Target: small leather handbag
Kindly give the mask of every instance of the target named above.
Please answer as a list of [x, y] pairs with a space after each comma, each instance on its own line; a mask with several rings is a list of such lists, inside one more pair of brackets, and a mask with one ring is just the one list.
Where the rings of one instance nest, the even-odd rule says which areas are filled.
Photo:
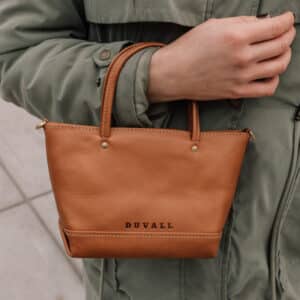
[[187, 257], [209, 258], [217, 255], [223, 228], [230, 210], [236, 189], [245, 152], [251, 135], [249, 130], [200, 131], [198, 103], [190, 100], [190, 130], [111, 127], [112, 109], [118, 77], [124, 64], [132, 55], [146, 47], [161, 45], [157, 43], [138, 43], [125, 49], [112, 61], [105, 77], [102, 102], [100, 127], [48, 122], [44, 122], [39, 126], [44, 128], [46, 140], [47, 158], [52, 185], [59, 215], [59, 227], [66, 251], [72, 257], [89, 257], [98, 258], [109, 257], [154, 258]]

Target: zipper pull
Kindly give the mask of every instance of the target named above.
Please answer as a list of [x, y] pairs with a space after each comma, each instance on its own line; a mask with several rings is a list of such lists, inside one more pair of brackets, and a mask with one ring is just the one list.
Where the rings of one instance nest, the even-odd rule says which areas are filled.
[[45, 126], [48, 122], [47, 118], [46, 120], [45, 118], [40, 124], [36, 125], [35, 129], [36, 128], [38, 130], [44, 128]]
[[296, 109], [294, 117], [295, 122], [296, 121], [300, 121], [300, 104]]
[[253, 131], [251, 130], [253, 129], [247, 128], [246, 128], [241, 131], [246, 132], [250, 135], [250, 139], [254, 141], [255, 139], [256, 141], [256, 137]]

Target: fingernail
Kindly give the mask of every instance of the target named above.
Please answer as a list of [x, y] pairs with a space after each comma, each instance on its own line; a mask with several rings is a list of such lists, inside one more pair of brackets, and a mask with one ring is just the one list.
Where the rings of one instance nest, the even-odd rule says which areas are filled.
[[256, 18], [257, 17], [258, 18], [262, 18], [271, 17], [270, 13], [264, 13], [260, 14], [257, 14]]

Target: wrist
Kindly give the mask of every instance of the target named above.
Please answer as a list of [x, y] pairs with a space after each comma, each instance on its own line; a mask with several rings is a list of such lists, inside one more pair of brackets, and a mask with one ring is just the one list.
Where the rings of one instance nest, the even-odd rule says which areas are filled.
[[165, 50], [165, 46], [156, 51], [152, 56], [150, 64], [148, 85], [147, 92], [149, 102], [154, 103], [163, 102], [167, 102], [172, 100], [176, 100], [175, 89], [174, 89], [176, 85], [174, 83], [176, 80], [174, 75], [177, 73], [172, 72], [172, 66], [168, 63], [173, 60], [171, 59], [169, 54]]

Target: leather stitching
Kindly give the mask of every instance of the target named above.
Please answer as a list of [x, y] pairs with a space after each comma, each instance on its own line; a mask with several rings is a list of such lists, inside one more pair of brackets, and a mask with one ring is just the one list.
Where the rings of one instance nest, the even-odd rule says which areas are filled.
[[[114, 127], [113, 130], [116, 131], [130, 131], [133, 133], [138, 133], [141, 131], [145, 131], [149, 132], [153, 134], [158, 133], [160, 134], [184, 136], [186, 135], [190, 135], [190, 131], [185, 131], [178, 129], [169, 129], [147, 128], [132, 128], [122, 127], [118, 128]], [[97, 127], [80, 126], [74, 125], [53, 125], [49, 123], [48, 125], [47, 123], [47, 130], [50, 129], [72, 130], [77, 131], [78, 135], [80, 131], [85, 132], [93, 132], [91, 133], [98, 131], [99, 128]], [[238, 132], [226, 131], [210, 131], [208, 132], [201, 132], [200, 136], [201, 135], [210, 136], [240, 136], [247, 135], [248, 137], [248, 134], [243, 132], [237, 131]]]
[[222, 233], [188, 233], [190, 232], [177, 234], [161, 233], [142, 233], [137, 232], [131, 233], [114, 233], [106, 232], [108, 233], [100, 232], [79, 232], [73, 231], [66, 229], [64, 229], [65, 233], [70, 236], [93, 237], [122, 237], [126, 238], [127, 237], [131, 237], [136, 238], [134, 237], [165, 238], [196, 238], [213, 239], [220, 238]]
[[173, 239], [171, 238], [177, 239], [175, 238], [184, 239], [218, 239], [221, 237], [219, 236], [171, 236], [173, 235], [167, 236], [162, 236], [148, 235], [140, 234], [142, 235], [130, 236], [125, 235], [107, 234], [81, 234], [65, 233], [69, 236], [76, 237], [89, 237], [108, 238], [137, 238], [135, 237], [144, 238], [161, 238], [165, 239], [168, 238]]

